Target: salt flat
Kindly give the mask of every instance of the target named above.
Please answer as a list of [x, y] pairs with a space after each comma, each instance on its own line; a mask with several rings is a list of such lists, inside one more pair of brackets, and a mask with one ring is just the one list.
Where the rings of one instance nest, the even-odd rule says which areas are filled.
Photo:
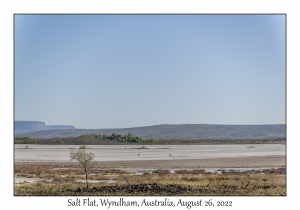
[[[277, 144], [239, 144], [237, 145], [144, 145], [145, 149], [141, 149], [143, 145], [87, 145], [87, 152], [91, 152], [95, 153], [95, 160], [105, 162], [114, 161], [149, 161], [162, 160], [166, 161], [193, 160], [232, 158], [247, 158], [258, 157], [265, 158], [277, 156], [286, 156], [286, 149], [285, 145]], [[15, 162], [70, 162], [70, 152], [72, 148], [79, 148], [79, 145], [52, 145], [16, 144], [14, 147], [14, 158]], [[24, 148], [28, 145], [28, 149]]]

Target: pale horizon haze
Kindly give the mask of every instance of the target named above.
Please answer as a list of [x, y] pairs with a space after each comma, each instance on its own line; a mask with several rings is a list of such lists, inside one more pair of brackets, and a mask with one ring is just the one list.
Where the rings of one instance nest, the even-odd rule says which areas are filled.
[[84, 129], [137, 127], [164, 124], [286, 124], [286, 14], [252, 15], [199, 15], [195, 14], [165, 15], [47, 15], [14, 14], [14, 120], [42, 121], [49, 125], [70, 125]]

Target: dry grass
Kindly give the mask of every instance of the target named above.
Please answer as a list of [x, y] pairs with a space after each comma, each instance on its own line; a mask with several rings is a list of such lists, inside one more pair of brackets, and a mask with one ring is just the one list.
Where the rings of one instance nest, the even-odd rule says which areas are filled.
[[171, 174], [170, 170], [167, 170], [160, 169], [152, 171], [152, 174], [159, 174], [160, 175]]
[[[92, 180], [113, 180], [117, 182], [112, 184], [104, 183], [90, 183], [90, 187], [131, 185], [156, 183], [161, 186], [172, 185], [178, 185], [193, 189], [175, 195], [286, 195], [286, 181], [285, 168], [269, 170], [265, 170], [264, 173], [260, 171], [237, 172], [233, 171], [222, 174], [209, 173], [202, 170], [179, 170], [172, 173], [168, 170], [164, 170], [160, 169], [146, 172], [142, 175], [131, 175], [129, 172], [117, 169], [109, 169], [105, 170], [100, 168], [95, 168], [89, 178]], [[79, 183], [75, 181], [85, 178], [83, 171], [77, 165], [45, 165], [15, 164], [15, 176], [31, 178], [48, 178], [54, 180], [50, 183], [44, 183], [40, 182], [31, 184], [27, 183], [15, 184], [15, 195], [75, 195], [73, 190], [85, 186], [85, 183]], [[88, 192], [91, 194], [87, 194], [80, 192], [84, 194], [75, 194], [78, 195], [110, 195], [108, 194], [101, 194], [101, 192]], [[162, 192], [153, 193], [150, 195], [163, 195]], [[119, 195], [130, 195], [125, 191]], [[149, 195], [141, 193], [140, 195]]]

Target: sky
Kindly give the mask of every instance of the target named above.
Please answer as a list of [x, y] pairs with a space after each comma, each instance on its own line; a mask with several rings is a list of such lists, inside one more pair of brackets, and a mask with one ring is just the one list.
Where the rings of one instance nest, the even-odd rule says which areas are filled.
[[78, 128], [92, 129], [101, 128], [119, 128], [136, 127], [163, 124], [285, 124], [286, 114], [286, 76], [285, 15], [184, 15], [14, 15], [14, 120], [25, 120], [42, 121], [49, 125], [72, 125]]

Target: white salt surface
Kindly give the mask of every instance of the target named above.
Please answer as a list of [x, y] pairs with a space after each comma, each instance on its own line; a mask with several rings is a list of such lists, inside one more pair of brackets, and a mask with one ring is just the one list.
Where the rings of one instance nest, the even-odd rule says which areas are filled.
[[[89, 152], [95, 153], [95, 161], [113, 161], [136, 160], [165, 160], [188, 159], [203, 159], [218, 158], [241, 157], [264, 156], [269, 156], [286, 155], [286, 149], [285, 145], [277, 144], [253, 144], [249, 145], [243, 144], [238, 145], [144, 145], [148, 149], [140, 149], [143, 145], [88, 145], [86, 151]], [[79, 148], [79, 145], [54, 145], [14, 144], [14, 158], [15, 162], [66, 162], [70, 161], [70, 152], [72, 148]], [[24, 148], [28, 145], [28, 149]], [[251, 146], [255, 148], [247, 148]], [[162, 148], [169, 148], [167, 149], [160, 149]]]

